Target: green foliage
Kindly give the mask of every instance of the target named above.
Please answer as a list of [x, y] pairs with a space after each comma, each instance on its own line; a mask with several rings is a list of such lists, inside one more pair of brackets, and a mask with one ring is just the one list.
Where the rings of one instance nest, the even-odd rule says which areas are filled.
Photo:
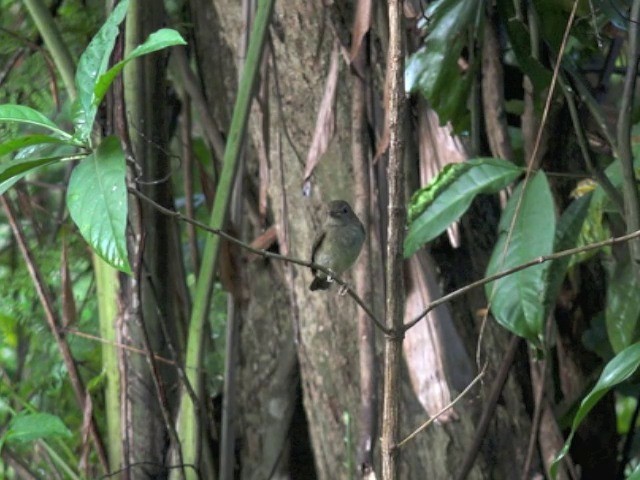
[[41, 438], [71, 437], [71, 433], [59, 417], [46, 413], [25, 413], [13, 417], [9, 424], [7, 429], [0, 440], [0, 445], [14, 443], [29, 443]]
[[467, 98], [475, 72], [475, 63], [463, 72], [458, 63], [462, 51], [468, 44], [478, 26], [483, 2], [479, 0], [460, 1], [456, 0], [438, 0], [429, 5], [425, 15], [428, 19], [424, 46], [409, 57], [405, 70], [406, 88], [409, 92], [420, 92], [429, 102], [433, 109], [438, 112], [441, 123], [451, 121], [456, 130], [462, 130], [468, 125]]
[[83, 236], [99, 256], [119, 270], [127, 273], [131, 272], [127, 256], [125, 230], [127, 218], [127, 192], [125, 182], [126, 167], [124, 155], [118, 138], [112, 136], [104, 139], [94, 153], [89, 155], [73, 169], [67, 193], [67, 205], [72, 218]]
[[0, 165], [0, 194], [3, 194], [18, 181], [31, 172], [43, 166], [54, 164], [64, 159], [63, 157], [53, 157], [49, 158], [38, 158], [16, 159]]
[[[82, 419], [59, 352], [40, 311], [38, 299], [25, 264], [14, 261], [8, 229], [2, 229], [0, 233], [0, 346], [0, 361], [5, 375], [0, 380], [0, 425], [9, 425], [14, 414], [11, 408], [1, 407], [12, 405], [24, 415], [40, 412], [49, 412], [56, 415], [72, 432], [80, 432], [82, 428]], [[95, 318], [96, 303], [90, 270], [90, 260], [85, 246], [79, 236], [70, 236], [67, 242], [70, 261], [69, 268], [74, 274], [72, 292], [77, 305], [81, 306], [76, 324], [70, 327], [90, 334], [98, 334]], [[81, 374], [86, 379], [96, 375], [100, 372], [101, 351], [99, 343], [85, 338], [68, 335], [67, 339], [73, 356], [81, 367]], [[33, 250], [34, 259], [47, 279], [49, 287], [54, 291], [60, 291], [60, 254], [63, 238], [60, 234], [43, 248]], [[78, 451], [83, 442], [79, 435], [64, 438], [63, 446], [53, 442], [51, 447], [60, 452], [66, 452], [64, 456], [71, 465], [77, 464], [78, 459], [71, 451]], [[13, 451], [28, 458], [34, 447], [30, 443], [11, 442]], [[45, 224], [48, 216], [45, 212], [37, 223], [50, 229], [55, 223]], [[94, 409], [100, 409], [102, 401], [98, 394], [94, 398]], [[31, 228], [27, 228], [25, 234], [33, 233]], [[61, 308], [56, 302], [53, 308]]]
[[0, 106], [0, 122], [13, 123], [23, 123], [31, 126], [44, 128], [51, 131], [62, 139], [66, 140], [73, 145], [77, 144], [71, 141], [72, 136], [60, 128], [43, 114], [27, 106], [6, 104]]
[[595, 406], [602, 397], [614, 387], [627, 380], [630, 376], [634, 374], [640, 365], [640, 342], [629, 346], [616, 355], [605, 367], [596, 384], [590, 392], [585, 397], [582, 401], [575, 417], [574, 418], [569, 436], [563, 447], [554, 460], [551, 467], [551, 472], [552, 478], [555, 478], [559, 462], [565, 457], [568, 452], [572, 442], [574, 434], [591, 409]]
[[[523, 115], [524, 95], [511, 88], [525, 77], [531, 82], [533, 112], [539, 119], [550, 84], [553, 62], [561, 61], [560, 72], [571, 80], [569, 94], [574, 95], [582, 113], [598, 109], [600, 103], [588, 89], [596, 85], [583, 77], [586, 65], [604, 65], [609, 59], [602, 53], [610, 51], [611, 34], [603, 26], [628, 30], [627, 5], [608, 1], [580, 2], [562, 59], [558, 57], [561, 41], [574, 1], [538, 0], [526, 3], [500, 0], [490, 5], [486, 2], [431, 1], [424, 11], [424, 43], [408, 60], [405, 73], [407, 90], [422, 93], [439, 116], [441, 123], [451, 122], [456, 131], [466, 131], [468, 123], [466, 109], [470, 107], [473, 89], [467, 81], [480, 61], [477, 56], [482, 53], [481, 7], [489, 7], [500, 32], [501, 64], [511, 67], [505, 70], [506, 109], [510, 116]], [[563, 292], [563, 307], [578, 310], [585, 315], [584, 346], [598, 355], [607, 364], [600, 380], [578, 409], [570, 438], [562, 455], [567, 453], [575, 429], [605, 392], [615, 388], [619, 390], [640, 361], [637, 346], [640, 339], [640, 299], [636, 275], [627, 259], [626, 245], [593, 249], [528, 268], [487, 285], [486, 292], [493, 316], [500, 324], [536, 345], [553, 340], [544, 338], [544, 320], [553, 317], [559, 295]], [[576, 188], [579, 196], [569, 203], [563, 191], [571, 180], [554, 178], [553, 198], [543, 171], [538, 171], [525, 191], [519, 185], [513, 193], [501, 218], [498, 244], [494, 248], [487, 275], [499, 272], [554, 252], [585, 246], [620, 234], [625, 228], [625, 217], [621, 202], [594, 182], [589, 187], [585, 181]], [[485, 159], [474, 160], [496, 176], [493, 188], [469, 181], [468, 175], [476, 172], [476, 166], [448, 166], [427, 186], [416, 192], [409, 205], [409, 228], [405, 241], [405, 254], [409, 255], [440, 234], [465, 211], [478, 193], [495, 193], [517, 179], [516, 167], [512, 165], [513, 177], [505, 171], [500, 175]], [[615, 134], [599, 132], [610, 144], [612, 154], [591, 152], [593, 163], [607, 175], [614, 190], [621, 193], [623, 176], [616, 155]], [[599, 277], [594, 281], [600, 289], [588, 305], [572, 303], [584, 295], [580, 281], [589, 277], [585, 272]], [[553, 159], [548, 154], [543, 164], [555, 170], [570, 164], [572, 174], [583, 174], [586, 166]], [[614, 112], [620, 101], [614, 98], [623, 77], [614, 73], [610, 78], [608, 107]], [[582, 125], [590, 135], [594, 126], [612, 122], [603, 111]], [[638, 138], [640, 124], [635, 124], [631, 133], [635, 162], [640, 161]], [[574, 156], [576, 147], [560, 145], [551, 141], [549, 150]], [[509, 121], [510, 140], [522, 139], [524, 135], [516, 122]], [[617, 59], [617, 66], [627, 66], [624, 52]], [[638, 103], [635, 99], [633, 121], [638, 122]], [[465, 72], [459, 66], [464, 60], [470, 64]], [[582, 311], [579, 307], [595, 307], [595, 311]], [[482, 137], [482, 132], [474, 131], [475, 138]], [[556, 227], [556, 212], [562, 213]], [[639, 174], [640, 163], [636, 163], [636, 178]], [[572, 145], [571, 133], [564, 133]], [[639, 469], [632, 474], [640, 478]]]
[[[547, 180], [543, 172], [539, 172], [532, 176], [525, 188], [522, 183], [516, 188], [505, 208], [499, 226], [499, 238], [494, 250], [487, 269], [487, 276], [495, 274], [533, 260], [538, 257], [552, 253], [555, 235], [555, 217], [553, 201]], [[546, 287], [549, 264], [545, 263], [525, 269], [486, 285], [485, 290], [493, 315], [499, 323], [512, 332], [527, 339], [537, 345], [542, 345], [545, 313], [543, 298]]]
[[507, 186], [523, 173], [523, 169], [504, 160], [488, 158], [478, 158], [467, 162], [448, 165], [434, 178], [430, 184], [414, 193], [409, 206], [409, 230], [406, 236], [404, 246], [404, 256], [408, 257], [424, 244], [429, 242], [446, 230], [449, 225], [460, 218], [469, 207], [476, 195], [483, 193], [495, 193]]
[[522, 70], [530, 79], [536, 91], [540, 92], [550, 84], [551, 78], [551, 73], [532, 52], [532, 41], [529, 27], [520, 16], [516, 15], [513, 2], [509, 0], [499, 0], [498, 5], [502, 16], [507, 19], [506, 23], [506, 31], [511, 49], [518, 64]]
[[[16, 123], [50, 130], [56, 136], [28, 135], [18, 138], [12, 138], [0, 145], [0, 152], [24, 151], [27, 146], [56, 143], [76, 148], [88, 145], [89, 137], [93, 129], [98, 106], [112, 82], [128, 62], [133, 59], [169, 46], [186, 43], [174, 30], [164, 29], [152, 34], [146, 42], [137, 48], [126, 58], [107, 72], [109, 59], [118, 33], [118, 25], [123, 21], [129, 1], [122, 1], [116, 8], [81, 56], [76, 77], [78, 92], [78, 103], [76, 107], [76, 135], [69, 134], [40, 112], [29, 107], [20, 105], [0, 105], [0, 122]], [[125, 168], [124, 155], [117, 139], [107, 138], [76, 167], [72, 176], [67, 198], [72, 217], [85, 239], [105, 261], [126, 273], [131, 273], [126, 251], [125, 228], [127, 213], [127, 194], [125, 186]], [[27, 174], [43, 166], [54, 164], [74, 157], [30, 157], [11, 160], [0, 167], [0, 194], [4, 192]]]
[[[66, 166], [71, 173], [68, 189], [35, 187], [29, 184], [19, 187], [25, 191], [34, 190], [38, 192], [21, 220], [32, 247], [32, 255], [52, 292], [61, 292], [60, 253], [64, 247], [68, 253], [66, 261], [72, 277], [64, 292], [72, 294], [77, 310], [74, 324], [65, 326], [64, 334], [83, 381], [92, 392], [93, 407], [96, 412], [104, 410], [101, 343], [72, 334], [75, 328], [90, 335], [98, 335], [96, 297], [90, 257], [80, 235], [68, 234], [63, 210], [56, 212], [55, 205], [63, 204], [66, 189], [69, 211], [81, 234], [97, 253], [123, 271], [130, 272], [126, 249], [125, 230], [127, 215], [126, 167], [119, 139], [109, 136], [93, 147], [90, 142], [98, 106], [113, 81], [129, 60], [185, 41], [174, 31], [165, 29], [151, 35], [147, 41], [119, 64], [108, 71], [108, 63], [118, 31], [117, 25], [126, 13], [126, 2], [120, 2], [115, 18], [107, 21], [110, 26], [109, 35], [97, 36], [81, 57], [77, 73], [81, 99], [73, 109], [66, 103], [61, 112], [51, 114], [54, 104], [41, 61], [29, 71], [34, 80], [24, 80], [25, 87], [31, 89], [28, 102], [23, 102], [25, 89], [1, 90], [0, 99], [0, 193], [4, 192], [25, 176], [60, 186]], [[48, 456], [67, 478], [78, 478], [75, 469], [79, 462], [83, 438], [75, 433], [82, 432], [83, 415], [78, 408], [58, 347], [43, 320], [38, 298], [26, 266], [17, 260], [17, 251], [7, 224], [0, 224], [0, 360], [4, 374], [0, 380], [0, 423], [3, 442], [27, 459], [32, 454], [34, 441], [47, 450]], [[82, 16], [84, 8], [93, 7], [91, 20], [105, 5], [95, 1], [68, 0], [60, 7], [68, 10], [64, 15]], [[91, 24], [78, 21], [72, 29], [65, 32], [65, 38], [85, 37]], [[70, 133], [71, 117], [81, 119], [75, 132]], [[54, 309], [62, 310], [61, 299], [54, 295]], [[47, 472], [50, 466], [36, 463], [32, 467]], [[0, 57], [14, 53], [2, 50], [5, 44], [0, 40]], [[89, 464], [97, 464], [96, 454], [90, 453]], [[71, 171], [69, 160], [81, 160]], [[36, 56], [28, 55], [23, 65]], [[5, 470], [0, 460], [0, 477]], [[41, 94], [44, 101], [33, 101]], [[44, 78], [44, 86], [36, 82]]]
[[177, 31], [170, 29], [161, 29], [156, 32], [151, 34], [145, 42], [137, 47], [123, 60], [115, 65], [99, 77], [96, 83], [95, 82], [93, 104], [99, 104], [103, 98], [113, 81], [122, 70], [126, 64], [138, 57], [152, 53], [170, 46], [181, 45], [187, 44]]
[[128, 0], [122, 0], [114, 9], [109, 17], [91, 41], [81, 56], [79, 61], [75, 79], [79, 102], [78, 115], [75, 120], [76, 132], [77, 137], [85, 142], [89, 139], [93, 126], [99, 102], [95, 93], [95, 87], [99, 78], [107, 69], [116, 38], [119, 32], [118, 27], [125, 17], [129, 2]]

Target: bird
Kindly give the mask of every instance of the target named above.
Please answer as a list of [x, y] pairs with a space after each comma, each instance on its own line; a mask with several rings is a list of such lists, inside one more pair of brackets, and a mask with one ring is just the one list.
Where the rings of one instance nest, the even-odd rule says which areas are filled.
[[[334, 200], [328, 203], [326, 220], [314, 240], [311, 252], [311, 262], [322, 266], [330, 270], [336, 276], [340, 276], [354, 264], [360, 253], [365, 239], [365, 230], [360, 220], [353, 211], [349, 203], [343, 200]], [[329, 289], [334, 278], [312, 267], [314, 278], [309, 287], [311, 291]]]

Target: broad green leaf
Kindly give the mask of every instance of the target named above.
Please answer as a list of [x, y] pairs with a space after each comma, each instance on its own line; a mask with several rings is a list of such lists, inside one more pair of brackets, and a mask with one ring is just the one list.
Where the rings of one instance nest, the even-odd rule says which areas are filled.
[[638, 321], [640, 314], [640, 296], [638, 292], [638, 284], [631, 263], [626, 262], [615, 265], [609, 279], [606, 298], [605, 319], [608, 337], [614, 352], [617, 353], [638, 340]]
[[467, 102], [468, 88], [475, 74], [475, 64], [463, 72], [459, 67], [458, 60], [463, 49], [468, 43], [470, 29], [475, 27], [479, 17], [479, 10], [483, 2], [476, 0], [439, 0], [430, 4], [425, 13], [428, 23], [424, 47], [409, 57], [405, 70], [406, 88], [409, 92], [420, 91], [438, 113], [441, 122], [451, 121], [458, 132], [468, 117]]
[[460, 218], [468, 208], [476, 195], [483, 193], [495, 193], [507, 186], [523, 173], [523, 169], [507, 161], [493, 158], [479, 158], [462, 163], [448, 165], [432, 181], [429, 185], [419, 190], [413, 195], [409, 209], [410, 224], [404, 245], [404, 254], [407, 258], [426, 243], [432, 240], [445, 231], [450, 224]]
[[65, 157], [46, 157], [44, 158], [36, 158], [16, 159], [8, 162], [0, 163], [0, 195], [3, 194], [18, 181], [32, 171], [43, 166], [48, 165], [62, 161]]
[[79, 114], [75, 124], [77, 137], [84, 141], [88, 139], [92, 130], [97, 108], [94, 90], [99, 77], [107, 71], [109, 60], [119, 31], [118, 27], [125, 17], [130, 0], [122, 0], [113, 10], [109, 17], [91, 41], [81, 56], [78, 65], [75, 82], [78, 93]]
[[533, 55], [531, 47], [532, 43], [530, 30], [529, 27], [515, 11], [514, 4], [511, 0], [498, 0], [497, 5], [499, 13], [502, 18], [509, 19], [505, 23], [507, 37], [509, 44], [509, 51], [513, 53], [518, 64], [522, 70], [531, 81], [536, 92], [542, 92], [550, 84], [552, 75], [550, 70], [545, 67], [540, 60]]
[[[487, 276], [501, 272], [548, 254], [553, 252], [555, 233], [555, 215], [552, 195], [544, 172], [538, 172], [531, 178], [523, 192], [523, 182], [516, 188], [503, 213], [499, 226], [499, 237], [488, 266]], [[544, 301], [549, 263], [544, 263], [517, 272], [485, 285], [486, 295], [490, 302], [493, 315], [499, 323], [512, 332], [538, 345], [541, 343], [544, 327]], [[513, 217], [517, 214], [510, 237], [508, 232], [511, 227]]]
[[634, 374], [640, 365], [640, 343], [636, 343], [619, 352], [605, 367], [597, 383], [582, 401], [573, 421], [571, 431], [563, 447], [554, 460], [549, 471], [554, 479], [557, 472], [558, 464], [566, 455], [571, 445], [573, 437], [577, 429], [590, 411], [609, 390], [627, 379]]
[[68, 428], [64, 424], [60, 418], [54, 415], [46, 413], [30, 413], [26, 414], [19, 414], [12, 418], [5, 434], [5, 442], [10, 443], [27, 443], [41, 438], [64, 437], [71, 437], [72, 435]]
[[24, 123], [34, 126], [45, 128], [57, 134], [64, 139], [70, 140], [72, 136], [61, 129], [44, 115], [38, 111], [27, 106], [10, 104], [0, 105], [0, 122]]
[[94, 154], [88, 156], [73, 169], [67, 193], [67, 203], [72, 218], [78, 227], [82, 235], [101, 258], [126, 274], [131, 272], [127, 256], [125, 233], [127, 214], [127, 192], [125, 182], [125, 158], [118, 138], [114, 136], [105, 138]]
[[170, 29], [160, 29], [149, 36], [145, 42], [137, 47], [124, 59], [115, 65], [100, 77], [95, 87], [95, 91], [94, 102], [99, 105], [116, 76], [120, 73], [127, 63], [136, 58], [162, 49], [170, 46], [181, 45], [186, 45], [186, 42], [177, 31]]
[[29, 146], [49, 144], [66, 145], [79, 146], [74, 143], [53, 136], [41, 134], [33, 134], [10, 139], [5, 142], [0, 144], [0, 157], [2, 157], [17, 150], [19, 150]]
[[[589, 209], [591, 195], [586, 195], [573, 201], [567, 208], [560, 219], [557, 226], [554, 251], [557, 252], [569, 249], [575, 247]], [[545, 291], [545, 306], [547, 313], [551, 310], [560, 291], [561, 286], [573, 256], [567, 256], [553, 261], [550, 266], [547, 287]]]

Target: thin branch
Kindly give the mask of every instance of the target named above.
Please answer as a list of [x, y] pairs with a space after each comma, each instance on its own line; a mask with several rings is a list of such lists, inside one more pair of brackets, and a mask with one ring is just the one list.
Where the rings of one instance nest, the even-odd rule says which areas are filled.
[[390, 336], [390, 330], [385, 327], [366, 304], [359, 297], [346, 282], [335, 276], [335, 273], [323, 266], [296, 258], [278, 254], [261, 249], [254, 248], [250, 245], [232, 236], [220, 229], [212, 228], [205, 224], [196, 220], [187, 217], [176, 211], [164, 207], [140, 192], [134, 189], [129, 189], [129, 192], [137, 196], [144, 201], [148, 203], [161, 212], [177, 219], [194, 225], [204, 230], [219, 236], [240, 247], [254, 254], [267, 258], [279, 260], [318, 270], [329, 276], [339, 285], [346, 288], [348, 293], [369, 316], [381, 331]]
[[[371, 310], [346, 282], [337, 277], [326, 267], [296, 258], [278, 254], [261, 249], [254, 248], [250, 245], [236, 238], [221, 230], [212, 228], [203, 223], [185, 216], [180, 213], [162, 206], [138, 191], [128, 190], [163, 213], [181, 221], [190, 223], [206, 231], [220, 236], [254, 254], [266, 258], [274, 259], [299, 265], [304, 267], [316, 269], [332, 277], [337, 284], [346, 288], [347, 292], [368, 315], [380, 330], [388, 336], [393, 336], [393, 332], [382, 324]], [[640, 237], [640, 230], [628, 234], [579, 247], [565, 250], [548, 255], [538, 257], [527, 262], [476, 281], [452, 292], [430, 303], [428, 307], [410, 322], [406, 323], [403, 328], [403, 334], [425, 317], [432, 310], [443, 304], [463, 295], [473, 289], [520, 271], [546, 262], [604, 247], [626, 242]]]
[[464, 480], [471, 470], [485, 436], [506, 380], [521, 340], [518, 336], [512, 335], [511, 339], [505, 353], [496, 376], [492, 385], [479, 421], [473, 440], [466, 453], [462, 468], [456, 476], [456, 480]]
[[[98, 336], [74, 329], [66, 328], [61, 328], [61, 333], [72, 335], [99, 342], [112, 347], [143, 355], [147, 354], [146, 350], [130, 345], [111, 341]], [[152, 353], [153, 356], [156, 361], [169, 365], [174, 366], [178, 365], [176, 361], [164, 357], [156, 353]]]
[[594, 120], [600, 131], [611, 147], [613, 152], [614, 157], [618, 157], [617, 148], [617, 143], [614, 135], [608, 125], [603, 111], [600, 105], [594, 97], [591, 92], [586, 81], [571, 58], [569, 57], [562, 60], [562, 68], [571, 76], [572, 82], [578, 92], [580, 99], [586, 106]]
[[395, 446], [400, 449], [407, 443], [430, 425], [438, 420], [439, 417], [458, 403], [461, 399], [465, 397], [469, 392], [484, 376], [486, 372], [486, 363], [482, 370], [456, 398], [430, 418], [413, 432]]
[[640, 230], [618, 237], [613, 237], [605, 240], [580, 247], [565, 250], [548, 255], [538, 257], [530, 261], [479, 280], [448, 294], [433, 302], [420, 314], [410, 322], [405, 325], [404, 330], [409, 330], [432, 310], [442, 304], [460, 296], [472, 289], [494, 281], [517, 272], [548, 261], [556, 260], [561, 258], [612, 245], [625, 242], [640, 237]]

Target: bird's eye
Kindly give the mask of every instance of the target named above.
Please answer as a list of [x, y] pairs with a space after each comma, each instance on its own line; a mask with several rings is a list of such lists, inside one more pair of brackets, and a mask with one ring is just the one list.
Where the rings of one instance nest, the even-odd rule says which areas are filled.
[[343, 207], [342, 212], [343, 214], [347, 214], [348, 210], [347, 207]]

